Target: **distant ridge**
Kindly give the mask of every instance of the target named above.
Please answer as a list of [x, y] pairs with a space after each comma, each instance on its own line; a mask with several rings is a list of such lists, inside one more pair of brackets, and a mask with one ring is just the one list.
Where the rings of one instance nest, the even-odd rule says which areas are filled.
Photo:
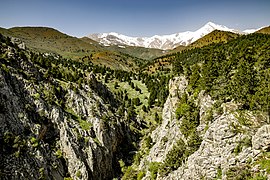
[[266, 27], [260, 29], [255, 32], [256, 33], [269, 34], [270, 34], [270, 26]]
[[91, 34], [86, 37], [88, 37], [98, 42], [103, 45], [108, 46], [114, 45], [123, 46], [136, 46], [148, 48], [153, 48], [167, 50], [172, 49], [178, 46], [187, 46], [206, 35], [216, 30], [224, 31], [241, 34], [247, 34], [250, 32], [254, 32], [252, 31], [248, 31], [244, 32], [226, 27], [226, 26], [216, 24], [212, 22], [209, 22], [195, 32], [190, 31], [182, 32], [169, 35], [157, 35], [150, 37], [131, 37], [127, 36], [117, 33], [113, 32], [107, 33], [103, 33]]

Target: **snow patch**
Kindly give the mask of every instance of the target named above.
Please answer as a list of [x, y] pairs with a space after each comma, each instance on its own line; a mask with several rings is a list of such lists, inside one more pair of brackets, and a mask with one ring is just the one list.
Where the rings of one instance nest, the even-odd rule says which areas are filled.
[[234, 29], [231, 29], [227, 27], [222, 25], [218, 25], [212, 22], [209, 22], [195, 32], [189, 31], [183, 32], [167, 35], [155, 35], [151, 37], [132, 37], [120, 34], [115, 32], [96, 34], [92, 34], [88, 35], [88, 37], [96, 41], [97, 41], [106, 46], [115, 45], [121, 46], [123, 47], [124, 45], [131, 46], [135, 46], [149, 48], [154, 48], [158, 49], [167, 50], [172, 49], [180, 45], [186, 46], [192, 43], [215, 30], [227, 31], [230, 32], [242, 34], [247, 34], [252, 33], [258, 30], [259, 29], [254, 29], [246, 30], [242, 32]]

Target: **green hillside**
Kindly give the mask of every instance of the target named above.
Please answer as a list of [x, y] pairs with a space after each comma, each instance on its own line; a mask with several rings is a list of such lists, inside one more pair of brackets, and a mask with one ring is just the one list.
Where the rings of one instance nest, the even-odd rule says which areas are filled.
[[[147, 63], [147, 66], [144, 66], [144, 71], [152, 73], [157, 72], [163, 71], [165, 73], [170, 72], [172, 69], [172, 65], [179, 56], [183, 57], [183, 61], [184, 60], [188, 62], [193, 62], [193, 60], [199, 61], [202, 57], [205, 57], [200, 53], [204, 54], [205, 52], [206, 54], [205, 49], [212, 49], [213, 47], [217, 47], [221, 46], [221, 47], [229, 45], [234, 42], [241, 41], [241, 38], [248, 39], [256, 35], [254, 34], [243, 36], [236, 34], [233, 33], [220, 31], [216, 30], [209, 34], [196, 41], [190, 45], [185, 48], [181, 47], [175, 49], [171, 51], [167, 54], [163, 56], [157, 58]], [[192, 56], [189, 55], [192, 54]], [[264, 30], [265, 31], [268, 29]], [[179, 50], [181, 51], [176, 51]]]
[[3, 31], [3, 28], [0, 32], [4, 35], [8, 35], [14, 37], [20, 38], [23, 42], [25, 42], [28, 47], [37, 51], [50, 52], [54, 52], [62, 55], [66, 57], [70, 57], [77, 58], [81, 56], [85, 53], [89, 53], [94, 52], [101, 50], [101, 47], [87, 43], [75, 37], [70, 36], [60, 32], [52, 28], [44, 27], [16, 27], [8, 29], [7, 29]]
[[168, 52], [169, 53], [173, 53], [182, 51], [188, 48], [186, 47], [188, 46], [179, 45], [181, 46], [179, 46]]
[[269, 34], [270, 34], [270, 26], [266, 27], [265, 27], [255, 32], [256, 33]]
[[233, 32], [228, 32], [217, 30], [214, 31], [206, 35], [189, 45], [188, 48], [192, 48], [201, 47], [214, 43], [227, 42], [240, 36], [239, 34], [231, 33]]
[[211, 97], [224, 101], [235, 100], [243, 105], [243, 108], [250, 109], [262, 109], [267, 110], [269, 103], [267, 99], [269, 92], [269, 85], [268, 80], [270, 76], [269, 71], [269, 61], [270, 55], [269, 53], [270, 39], [269, 35], [255, 33], [250, 35], [242, 36], [226, 43], [213, 44], [202, 48], [198, 48], [179, 53], [172, 55], [174, 59], [173, 64], [174, 72], [178, 74], [183, 73], [190, 76], [190, 84], [194, 89], [198, 88], [203, 89], [210, 93]]
[[103, 65], [113, 68], [117, 69], [132, 70], [137, 69], [139, 65], [143, 62], [141, 59], [133, 57], [123, 53], [115, 51], [110, 50], [105, 47], [100, 45], [96, 42], [88, 38], [87, 39], [83, 38], [79, 39], [60, 32], [52, 28], [44, 27], [15, 27], [8, 29], [0, 28], [0, 33], [6, 36], [14, 37], [18, 38], [25, 43], [27, 48], [29, 48], [35, 52], [48, 53], [54, 53], [59, 54], [65, 58], [69, 58], [77, 60], [81, 60], [82, 59], [87, 60], [91, 60], [94, 64]]

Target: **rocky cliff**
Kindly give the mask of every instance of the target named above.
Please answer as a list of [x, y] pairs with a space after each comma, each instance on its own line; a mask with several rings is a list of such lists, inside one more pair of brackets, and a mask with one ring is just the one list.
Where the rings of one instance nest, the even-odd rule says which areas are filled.
[[123, 156], [122, 148], [129, 145], [129, 138], [132, 135], [126, 135], [128, 128], [120, 117], [114, 114], [119, 104], [115, 97], [104, 85], [97, 81], [94, 74], [90, 73], [85, 83], [79, 86], [77, 83], [61, 81], [44, 75], [46, 70], [31, 61], [28, 53], [11, 44], [1, 43], [1, 53], [3, 58], [0, 59], [0, 129], [0, 162], [0, 175], [1, 179], [62, 179], [66, 178], [79, 179], [111, 179], [118, 176], [120, 171], [118, 163], [118, 159]]
[[[139, 168], [141, 170], [147, 169], [146, 176], [142, 179], [236, 179], [246, 179], [253, 177], [269, 179], [269, 161], [270, 133], [269, 118], [266, 113], [261, 112], [241, 111], [239, 103], [229, 102], [219, 105], [208, 95], [203, 91], [193, 93], [189, 93], [187, 79], [183, 76], [177, 77], [170, 81], [169, 87], [170, 93], [163, 110], [163, 117], [161, 125], [154, 130], [151, 135], [153, 145], [148, 154], [141, 161]], [[200, 138], [199, 145], [191, 154], [186, 150], [180, 151], [181, 146], [186, 149], [190, 148], [191, 144], [189, 143], [193, 136], [185, 136], [186, 132], [183, 131], [184, 116], [177, 117], [177, 112], [181, 106], [181, 100], [185, 94], [188, 96], [187, 101], [191, 101], [195, 103], [195, 107], [198, 109], [199, 121], [195, 131], [198, 133]], [[167, 172], [166, 168], [170, 165], [169, 161], [172, 161], [173, 165]], [[181, 159], [181, 163], [172, 158], [172, 152], [175, 158]], [[182, 143], [179, 144], [180, 139]]]

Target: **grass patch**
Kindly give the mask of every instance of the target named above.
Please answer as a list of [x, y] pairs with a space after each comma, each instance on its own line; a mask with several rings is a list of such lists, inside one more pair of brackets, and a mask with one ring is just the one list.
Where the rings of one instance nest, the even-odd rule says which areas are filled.
[[79, 119], [79, 122], [80, 126], [82, 129], [87, 131], [91, 129], [90, 128], [94, 125], [93, 124], [85, 120], [83, 120]]
[[222, 171], [221, 167], [218, 167], [217, 170], [217, 174], [215, 179], [222, 179]]
[[262, 159], [261, 158], [258, 162], [260, 165], [261, 169], [262, 169], [266, 170], [267, 174], [270, 174], [270, 152], [266, 152], [265, 154], [264, 152]]
[[260, 161], [260, 165], [263, 170], [264, 168], [269, 175], [270, 173], [270, 160], [268, 159], [264, 159]]
[[82, 129], [87, 131], [91, 129], [90, 128], [94, 125], [92, 123], [88, 122], [88, 121], [81, 118], [81, 116], [79, 116], [71, 109], [65, 109], [66, 112], [70, 114], [72, 119], [74, 119], [79, 122], [79, 124], [81, 128]]

